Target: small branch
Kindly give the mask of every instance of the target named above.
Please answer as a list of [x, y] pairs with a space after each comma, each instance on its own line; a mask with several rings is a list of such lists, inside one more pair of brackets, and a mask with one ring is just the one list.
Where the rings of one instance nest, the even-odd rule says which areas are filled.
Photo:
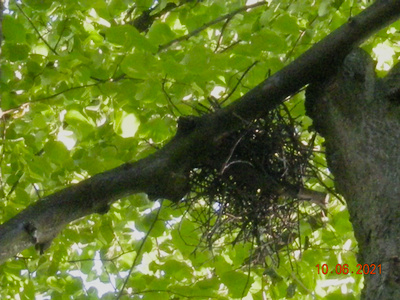
[[57, 40], [55, 47], [54, 45], [54, 49], [58, 49], [57, 48], [62, 38], [64, 32], [66, 28], [66, 25], [69, 19], [68, 17], [67, 17], [64, 22], [64, 25], [60, 34], [59, 37], [58, 42]]
[[246, 282], [242, 292], [241, 296], [243, 299], [246, 295], [246, 290], [250, 282], [251, 274], [251, 268], [254, 251], [254, 239], [252, 239], [251, 243], [251, 247], [249, 259], [248, 266]]
[[257, 61], [256, 61], [248, 67], [244, 72], [238, 81], [235, 86], [232, 90], [227, 96], [225, 99], [220, 102], [220, 106], [221, 105], [227, 101], [233, 94], [236, 90], [239, 85], [246, 75], [250, 70], [252, 68], [259, 62]]
[[229, 23], [232, 19], [232, 16], [230, 19], [229, 17], [223, 25], [221, 29], [221, 32], [218, 39], [216, 47], [214, 51], [215, 54], [218, 50], [222, 42], [224, 32], [227, 27]]
[[9, 192], [7, 193], [6, 198], [7, 198], [14, 192], [18, 185], [23, 174], [24, 174], [23, 171], [19, 170], [16, 175], [17, 179], [13, 184]]
[[[127, 54], [125, 52], [121, 57], [120, 61], [116, 64], [112, 77], [113, 78], [114, 78], [121, 64], [125, 58]], [[121, 78], [121, 79], [126, 76], [126, 74], [123, 74], [117, 78]]]
[[69, 88], [57, 93], [44, 97], [31, 100], [20, 105], [16, 107], [8, 109], [8, 110], [0, 112], [0, 118], [4, 117], [4, 116], [15, 112], [21, 109], [25, 109], [30, 103], [34, 103], [51, 99], [56, 97], [64, 93], [74, 90], [78, 89], [91, 87], [98, 86], [101, 84], [108, 82], [116, 82], [124, 79], [135, 80], [135, 78], [129, 78], [125, 77], [125, 74], [122, 75], [115, 79], [108, 79], [104, 80], [93, 77], [90, 78], [97, 81], [97, 83], [83, 85], [81, 86], [77, 86]]
[[241, 42], [243, 41], [239, 40], [237, 41], [236, 41], [231, 44], [225, 48], [223, 49], [219, 52], [217, 53], [222, 53], [227, 51], [235, 46]]
[[[305, 28], [300, 34], [298, 38], [296, 40], [291, 50], [287, 53], [284, 61], [286, 62], [290, 57], [293, 54], [294, 50], [304, 36], [306, 32]], [[311, 26], [318, 17], [318, 15], [317, 15], [309, 22], [308, 26]]]
[[[91, 87], [99, 85], [99, 84], [103, 82], [98, 82], [96, 83], [83, 85], [69, 88], [62, 91], [49, 96], [28, 101], [27, 103], [33, 103], [48, 100], [56, 97], [67, 92], [74, 90]], [[26, 104], [25, 102], [24, 104]]]
[[126, 23], [128, 23], [128, 18], [129, 20], [130, 16], [136, 8], [137, 5], [135, 4], [131, 6], [126, 13], [123, 21]]
[[244, 6], [234, 11], [223, 16], [217, 18], [207, 23], [200, 27], [185, 35], [171, 41], [163, 45], [160, 45], [159, 49], [159, 53], [160, 52], [173, 45], [177, 43], [182, 41], [187, 40], [213, 25], [225, 20], [230, 19], [237, 14], [243, 11], [254, 8], [259, 6], [269, 4], [266, 2], [260, 2], [250, 5]]
[[342, 205], [346, 205], [345, 201], [342, 198], [334, 189], [335, 188], [330, 187], [327, 185], [325, 183], [320, 177], [318, 173], [322, 173], [333, 181], [333, 180], [334, 179], [324, 172], [323, 172], [320, 170], [312, 169], [312, 170], [314, 176], [317, 180], [319, 184], [323, 187], [332, 195], [340, 201]]
[[162, 208], [163, 203], [162, 199], [160, 202], [160, 206], [157, 211], [155, 218], [147, 232], [140, 245], [135, 258], [132, 264], [127, 276], [126, 277], [118, 295], [116, 298], [116, 300], [120, 299], [131, 275], [140, 255], [145, 243], [156, 223], [159, 219], [159, 215]]
[[16, 2], [15, 3], [16, 5], [21, 12], [31, 25], [40, 38], [53, 53], [58, 56], [58, 54], [54, 48], [50, 46], [50, 45], [43, 37], [32, 21], [25, 13], [22, 9], [20, 5]]
[[301, 188], [297, 196], [300, 200], [307, 201], [309, 201], [316, 204], [325, 209], [329, 199], [329, 194], [322, 192], [320, 192], [305, 188]]
[[166, 93], [165, 87], [165, 83], [167, 78], [166, 77], [163, 79], [162, 86], [162, 90], [168, 101], [171, 107], [170, 109], [173, 116], [174, 114], [175, 118], [176, 116], [173, 110], [174, 109], [180, 114], [178, 115], [182, 115], [182, 114], [179, 109], [172, 101], [172, 100], [167, 92]]

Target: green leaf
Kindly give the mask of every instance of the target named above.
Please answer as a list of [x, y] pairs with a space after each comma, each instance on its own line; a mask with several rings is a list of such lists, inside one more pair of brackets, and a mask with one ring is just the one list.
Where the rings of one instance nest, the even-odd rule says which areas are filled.
[[229, 271], [222, 274], [221, 275], [221, 282], [228, 288], [229, 292], [233, 298], [239, 298], [245, 296], [248, 292], [254, 280], [252, 277], [246, 274], [242, 273], [238, 271]]
[[47, 278], [46, 283], [48, 286], [50, 288], [56, 291], [61, 293], [63, 292], [65, 287], [64, 284], [63, 280], [56, 280], [58, 279], [54, 276], [51, 276]]
[[285, 14], [277, 18], [273, 25], [276, 29], [283, 33], [293, 34], [298, 35], [299, 33], [299, 26], [298, 26], [296, 18], [293, 17], [287, 14]]
[[180, 251], [183, 255], [188, 256], [192, 253], [196, 246], [199, 242], [199, 235], [198, 230], [196, 230], [195, 224], [186, 219], [183, 219], [178, 229], [171, 231], [173, 245]]
[[2, 48], [2, 52], [4, 56], [4, 58], [8, 59], [13, 62], [23, 60], [27, 58], [30, 50], [29, 46], [25, 44], [21, 44], [11, 43], [6, 42], [3, 46]]
[[340, 10], [338, 9], [340, 8], [344, 1], [345, 0], [334, 0], [332, 4], [332, 5], [336, 10]]
[[141, 208], [142, 207], [145, 209], [151, 208], [153, 205], [153, 204], [148, 198], [146, 194], [142, 193], [134, 195], [130, 197], [129, 196], [131, 204], [135, 207]]
[[174, 33], [169, 26], [165, 23], [157, 23], [152, 26], [151, 27], [148, 34], [149, 38], [149, 41], [153, 44], [158, 47], [158, 46], [166, 43], [175, 38], [175, 34]]
[[34, 284], [32, 280], [29, 280], [25, 285], [23, 289], [24, 292], [22, 294], [23, 297], [20, 299], [27, 299], [31, 300], [35, 299], [35, 288]]
[[123, 60], [121, 64], [121, 68], [124, 73], [131, 77], [139, 79], [147, 79], [152, 76], [152, 72], [154, 71], [155, 65], [155, 61], [153, 55], [148, 53], [136, 52], [134, 54], [130, 54], [126, 56]]
[[109, 42], [119, 45], [130, 47], [132, 42], [130, 38], [129, 40], [130, 33], [134, 31], [134, 27], [127, 25], [123, 25], [121, 26], [115, 26], [111, 27], [106, 30], [106, 37]]
[[272, 31], [267, 29], [265, 29], [257, 35], [254, 35], [251, 39], [252, 52], [253, 51], [259, 52], [262, 51], [269, 51], [277, 53], [279, 53], [283, 52], [286, 46], [286, 44], [284, 38]]
[[209, 290], [210, 292], [214, 290], [217, 290], [220, 284], [220, 282], [218, 278], [216, 277], [212, 277], [214, 278], [205, 279], [198, 281], [195, 286], [200, 289], [203, 290]]
[[124, 46], [126, 48], [131, 48], [133, 47], [139, 49], [145, 50], [153, 53], [157, 52], [158, 48], [150, 43], [147, 38], [140, 34], [137, 29], [132, 26], [128, 25], [120, 25], [111, 27], [106, 30], [106, 34], [107, 40], [111, 43], [118, 45]]
[[74, 124], [78, 123], [83, 124], [90, 126], [95, 126], [95, 125], [92, 120], [85, 116], [80, 112], [74, 109], [72, 109], [68, 111], [65, 116], [65, 121], [69, 123]]
[[68, 124], [67, 130], [73, 131], [77, 138], [77, 140], [81, 140], [85, 139], [89, 136], [88, 135], [92, 134], [95, 129], [96, 125], [92, 119], [86, 115], [85, 115], [81, 112], [72, 108], [73, 109], [69, 109], [65, 116], [64, 120], [65, 120], [66, 124]]
[[208, 50], [204, 46], [200, 45], [198, 45], [191, 49], [191, 51], [187, 53], [182, 61], [182, 64], [186, 65], [188, 70], [193, 73], [199, 74], [197, 73], [203, 72], [207, 70], [207, 66], [209, 63], [209, 56], [210, 54]]
[[81, 266], [80, 269], [83, 273], [88, 275], [89, 274], [93, 273], [92, 268], [93, 270], [94, 262], [93, 260], [89, 260], [81, 262]]
[[321, 18], [322, 17], [329, 13], [329, 11], [331, 4], [332, 0], [323, 0], [319, 6], [318, 10], [318, 14]]
[[51, 169], [46, 158], [40, 157], [35, 157], [29, 164], [28, 168], [29, 172], [28, 173], [30, 177], [31, 178], [35, 181], [37, 180], [41, 182], [45, 180], [45, 178], [49, 176], [49, 172], [51, 172]]
[[51, 0], [26, 0], [23, 2], [35, 10], [44, 10], [49, 9], [51, 5], [54, 2]]
[[155, 210], [148, 214], [147, 214], [136, 222], [135, 225], [138, 230], [143, 232], [146, 233], [151, 229], [149, 236], [156, 237], [162, 236], [165, 230], [165, 225], [163, 221], [158, 219], [156, 221], [157, 211]]
[[115, 117], [114, 129], [117, 134], [124, 138], [127, 138], [134, 137], [140, 125], [139, 121], [133, 113], [127, 113], [124, 111], [117, 111]]
[[166, 117], [165, 119], [153, 118], [145, 124], [139, 128], [140, 136], [141, 136], [153, 139], [156, 142], [164, 141], [166, 139], [171, 135], [169, 120]]
[[58, 141], [48, 141], [44, 147], [44, 151], [47, 157], [53, 161], [58, 163], [60, 164], [67, 160], [69, 157], [69, 152], [63, 143]]
[[13, 17], [11, 15], [5, 14], [3, 20], [3, 33], [6, 41], [10, 42], [19, 43], [24, 43], [25, 41], [25, 37], [26, 33], [24, 28], [22, 24], [17, 20]]
[[328, 295], [324, 297], [324, 299], [331, 300], [353, 300], [357, 299], [354, 295], [349, 293], [345, 294], [341, 293], [343, 292], [338, 291], [338, 292], [331, 293]]
[[45, 117], [42, 114], [38, 113], [40, 114], [35, 114], [35, 115], [32, 121], [32, 125], [36, 127], [37, 128], [42, 129], [46, 127], [47, 125], [47, 121]]
[[112, 224], [111, 222], [104, 220], [101, 225], [99, 229], [99, 236], [102, 241], [105, 245], [109, 245], [113, 240], [114, 238], [114, 234]]
[[187, 279], [191, 277], [192, 271], [190, 267], [185, 263], [172, 259], [166, 261], [166, 263], [162, 266], [162, 270], [164, 270], [166, 278], [172, 277], [179, 281], [181, 281]]
[[350, 232], [352, 232], [352, 224], [351, 224], [349, 219], [350, 219], [348, 210], [346, 209], [333, 214], [332, 224], [334, 227], [338, 235], [344, 235]]

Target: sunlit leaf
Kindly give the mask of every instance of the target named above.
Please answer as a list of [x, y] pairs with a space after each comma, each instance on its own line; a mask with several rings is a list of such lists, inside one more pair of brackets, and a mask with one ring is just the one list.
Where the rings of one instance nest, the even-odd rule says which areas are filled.
[[17, 21], [16, 19], [9, 15], [5, 15], [3, 19], [3, 33], [6, 40], [11, 42], [20, 43], [24, 43], [25, 41], [25, 30], [22, 24]]
[[233, 298], [238, 298], [246, 295], [253, 282], [254, 281], [252, 277], [243, 273], [235, 271], [229, 271], [222, 274], [221, 275], [221, 282], [228, 287], [229, 291]]

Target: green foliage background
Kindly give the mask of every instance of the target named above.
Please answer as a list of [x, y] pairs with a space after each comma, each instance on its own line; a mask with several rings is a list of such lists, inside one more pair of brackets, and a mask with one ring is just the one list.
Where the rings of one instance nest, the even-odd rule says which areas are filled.
[[[160, 147], [174, 135], [178, 116], [196, 114], [210, 106], [210, 96], [215, 87], [222, 87], [221, 100], [234, 90], [225, 105], [237, 98], [294, 59], [366, 6], [369, 1], [311, 0], [292, 1], [267, 1], [268, 4], [241, 11], [231, 18], [207, 27], [196, 35], [163, 48], [171, 41], [202, 27], [206, 23], [246, 5], [246, 1], [190, 1], [155, 20], [147, 32], [140, 32], [129, 23], [145, 10], [158, 4], [153, 13], [160, 11], [167, 5], [167, 1], [87, 0], [42, 1], [26, 0], [21, 2], [9, 1], [3, 16], [3, 42], [1, 68], [1, 181], [0, 222], [4, 222], [35, 201], [66, 186], [129, 161], [134, 161], [145, 157]], [[309, 241], [308, 249], [279, 255], [279, 262], [266, 258], [266, 266], [247, 266], [252, 244], [224, 247], [223, 241], [212, 250], [198, 246], [201, 236], [196, 223], [180, 209], [172, 207], [168, 201], [153, 203], [142, 193], [116, 202], [105, 216], [93, 215], [73, 223], [58, 236], [44, 255], [40, 256], [32, 249], [25, 250], [19, 257], [0, 266], [0, 299], [115, 299], [127, 279], [122, 299], [270, 299], [356, 299], [362, 287], [361, 275], [318, 274], [316, 265], [327, 263], [331, 271], [338, 264], [348, 264], [350, 269], [356, 271], [356, 245], [346, 209], [333, 197], [322, 227], [315, 230], [310, 222], [302, 221], [300, 227], [304, 245], [306, 236]], [[303, 125], [302, 131], [306, 139], [312, 135], [306, 130], [312, 121], [304, 115], [303, 94], [287, 100], [287, 105]], [[379, 44], [395, 50], [399, 47], [388, 35], [392, 27], [380, 33], [364, 45], [370, 52]], [[315, 154], [315, 162], [321, 165], [320, 175], [327, 186], [332, 186], [322, 154]], [[325, 190], [316, 180], [310, 180], [310, 187], [317, 190]], [[241, 76], [247, 70], [247, 74], [234, 91]], [[322, 139], [316, 139], [321, 148]]]

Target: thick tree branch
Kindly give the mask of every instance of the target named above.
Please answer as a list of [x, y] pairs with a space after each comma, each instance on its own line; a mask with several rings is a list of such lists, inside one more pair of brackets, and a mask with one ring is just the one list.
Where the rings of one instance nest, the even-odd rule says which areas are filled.
[[349, 52], [367, 37], [400, 17], [400, 0], [380, 0], [318, 43], [292, 63], [263, 82], [232, 104], [212, 114], [205, 115], [200, 118], [182, 119], [179, 123], [177, 134], [164, 148], [142, 160], [132, 163], [128, 163], [109, 171], [97, 175], [46, 197], [30, 206], [14, 217], [0, 226], [0, 263], [35, 244], [43, 250], [51, 240], [66, 225], [72, 221], [93, 213], [104, 213], [111, 203], [127, 195], [142, 192], [147, 193], [151, 199], [167, 198], [178, 202], [186, 193], [188, 188], [187, 181], [188, 172], [202, 161], [207, 159], [207, 155], [218, 142], [221, 136], [243, 126], [243, 122], [259, 117], [278, 105], [288, 96], [293, 94], [306, 85], [325, 78], [335, 71]]

